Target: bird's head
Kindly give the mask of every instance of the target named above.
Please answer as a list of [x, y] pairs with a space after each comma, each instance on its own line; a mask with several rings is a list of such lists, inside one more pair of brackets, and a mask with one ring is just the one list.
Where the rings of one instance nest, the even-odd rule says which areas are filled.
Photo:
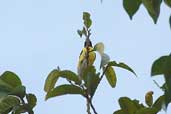
[[92, 47], [92, 44], [89, 38], [87, 38], [84, 44], [84, 47]]

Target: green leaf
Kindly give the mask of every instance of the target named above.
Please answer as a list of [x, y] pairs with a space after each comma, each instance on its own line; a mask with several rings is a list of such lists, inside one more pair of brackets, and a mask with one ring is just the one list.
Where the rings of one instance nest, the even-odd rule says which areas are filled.
[[110, 57], [106, 54], [104, 52], [101, 56], [101, 61], [100, 68], [104, 67], [107, 63], [108, 65], [109, 60], [110, 62]]
[[171, 8], [171, 0], [164, 0], [165, 4]]
[[9, 95], [14, 95], [20, 97], [21, 99], [25, 97], [26, 93], [26, 89], [25, 86], [19, 86], [17, 87], [10, 92]]
[[[18, 88], [22, 87], [22, 85], [21, 81], [18, 76], [14, 73], [9, 71], [7, 71], [3, 73], [0, 77], [0, 98], [9, 95], [7, 94], [11, 94], [16, 95], [17, 93], [17, 91], [20, 91], [16, 88]], [[21, 93], [21, 91], [19, 92], [18, 93], [19, 96], [19, 93]]]
[[83, 12], [83, 16], [84, 24], [87, 28], [91, 28], [90, 27], [92, 24], [92, 22], [90, 18], [90, 14], [87, 12]]
[[159, 97], [154, 103], [152, 107], [157, 109], [156, 110], [158, 113], [162, 108], [164, 105], [165, 99], [164, 95], [163, 95]]
[[163, 56], [161, 57], [154, 62], [152, 66], [151, 74], [152, 76], [166, 74], [166, 75], [171, 74], [171, 56]]
[[[26, 110], [24, 105], [20, 105], [13, 108], [14, 111], [11, 113], [14, 114], [21, 114], [27, 112], [27, 110]], [[27, 108], [28, 108], [28, 107], [27, 106]]]
[[139, 110], [134, 114], [157, 114], [157, 112], [156, 108], [143, 108]]
[[31, 108], [32, 109], [36, 106], [37, 100], [36, 96], [33, 94], [27, 94], [26, 97], [28, 104]]
[[92, 75], [96, 75], [96, 70], [94, 66], [89, 66], [84, 70], [83, 75], [83, 80], [85, 85], [87, 86], [89, 77]]
[[82, 33], [83, 34], [81, 30], [77, 30], [78, 35], [81, 37], [82, 37]]
[[7, 84], [8, 84], [9, 87], [14, 88], [18, 86], [21, 86], [22, 84], [22, 83], [19, 77], [14, 73], [10, 71], [7, 71], [3, 73], [0, 77], [1, 83], [2, 81]]
[[147, 10], [149, 14], [152, 18], [155, 24], [156, 24], [160, 13], [160, 7], [162, 0], [142, 0], [143, 3]]
[[136, 13], [140, 6], [142, 2], [141, 0], [123, 0], [123, 5], [125, 10], [129, 16], [132, 21], [133, 14], [134, 15]]
[[144, 105], [139, 103], [139, 101], [135, 99], [136, 100], [132, 100], [132, 101], [136, 107], [138, 109], [136, 110], [146, 107]]
[[134, 103], [131, 101], [132, 100], [127, 97], [121, 97], [119, 100], [119, 102], [121, 109], [125, 111], [126, 113], [127, 114], [134, 114], [137, 110], [136, 105], [135, 107]]
[[126, 114], [124, 110], [118, 110], [113, 113], [114, 114]]
[[165, 81], [165, 88], [164, 92], [165, 100], [165, 110], [167, 110], [168, 104], [171, 103], [171, 74], [169, 75], [164, 75]]
[[122, 68], [131, 72], [136, 76], [137, 76], [133, 69], [124, 63], [120, 62], [122, 63], [116, 63], [115, 61], [111, 61], [111, 63], [110, 61], [108, 65], [111, 66], [113, 66]]
[[8, 97], [4, 97], [0, 99], [0, 114], [3, 114], [10, 109], [20, 104], [20, 100], [16, 97], [12, 96], [6, 96]]
[[[5, 87], [7, 86], [1, 85], [0, 86], [0, 98], [6, 96], [11, 92], [11, 88]], [[0, 83], [1, 84], [1, 81]]]
[[62, 70], [64, 71], [60, 71], [59, 74], [60, 77], [65, 78], [68, 80], [73, 81], [77, 84], [80, 85], [81, 83], [80, 79], [79, 79], [78, 75], [71, 71], [67, 70]]
[[88, 66], [85, 70], [83, 74], [83, 78], [85, 85], [87, 88], [88, 92], [91, 97], [93, 97], [99, 83], [100, 78], [99, 77], [100, 74], [96, 74], [96, 70], [94, 66]]
[[108, 65], [105, 73], [106, 78], [108, 81], [108, 82], [113, 89], [116, 85], [117, 80], [116, 75], [114, 70], [110, 65], [108, 68]]
[[56, 69], [52, 71], [51, 71], [47, 78], [45, 82], [44, 89], [45, 92], [49, 92], [52, 88], [53, 89], [59, 77], [59, 73], [60, 71]]
[[46, 96], [46, 100], [53, 97], [64, 95], [71, 94], [75, 94], [84, 95], [84, 91], [79, 87], [78, 86], [65, 84], [66, 85], [62, 85], [58, 86], [52, 90], [48, 92]]
[[90, 18], [90, 14], [87, 12], [83, 12], [83, 20], [91, 19]]
[[104, 44], [101, 42], [97, 43], [94, 47], [94, 50], [100, 53], [101, 56], [104, 52]]
[[52, 71], [48, 76], [46, 80], [44, 88], [45, 92], [48, 92], [53, 89], [59, 77], [66, 78], [68, 80], [73, 81], [77, 84], [81, 84], [81, 81], [80, 81], [78, 76], [73, 72], [68, 70], [60, 71], [56, 69]]

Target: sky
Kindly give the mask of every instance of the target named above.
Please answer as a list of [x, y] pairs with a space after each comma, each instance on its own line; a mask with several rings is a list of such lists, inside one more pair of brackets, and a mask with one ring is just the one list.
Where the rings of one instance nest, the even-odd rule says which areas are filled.
[[[78, 57], [84, 42], [84, 39], [79, 38], [76, 31], [82, 28], [82, 13], [86, 11], [91, 13], [91, 17], [93, 21], [91, 41], [95, 44], [102, 41], [105, 45], [105, 52], [109, 55], [111, 59], [120, 62], [124, 62], [133, 68], [138, 75], [137, 79], [132, 73], [115, 67], [118, 81], [117, 82], [116, 88], [111, 88], [104, 77], [94, 97], [93, 102], [99, 114], [110, 114], [119, 109], [118, 98], [125, 96], [127, 96], [133, 99], [137, 99], [144, 103], [144, 96], [146, 92], [150, 90], [154, 91], [154, 99], [155, 99], [164, 93], [152, 82], [155, 80], [162, 85], [164, 81], [162, 76], [152, 77], [150, 75], [151, 66], [154, 60], [164, 55], [168, 55], [171, 50], [170, 41], [171, 43], [171, 31], [169, 27], [168, 19], [170, 15], [170, 9], [163, 4], [161, 7], [161, 14], [157, 24], [155, 25], [145, 9], [143, 5], [142, 5], [137, 13], [131, 21], [122, 6], [122, 0], [103, 0], [103, 4], [98, 0], [59, 0], [61, 1], [53, 0], [1, 0], [0, 3], [0, 75], [5, 71], [12, 71], [19, 75], [24, 85], [26, 85], [28, 93], [33, 93], [38, 97], [38, 102], [35, 110], [35, 114], [66, 114], [70, 113], [75, 114], [86, 114], [86, 101], [81, 96], [75, 95], [77, 96], [72, 95], [62, 96], [45, 101], [45, 93], [43, 90], [45, 79], [50, 72], [58, 66], [62, 69], [68, 69], [76, 72]], [[96, 66], [99, 67], [100, 58], [97, 54]], [[57, 84], [58, 85], [67, 82], [61, 79]], [[168, 114], [171, 113], [171, 104], [168, 109]], [[166, 114], [162, 110], [159, 114]]]

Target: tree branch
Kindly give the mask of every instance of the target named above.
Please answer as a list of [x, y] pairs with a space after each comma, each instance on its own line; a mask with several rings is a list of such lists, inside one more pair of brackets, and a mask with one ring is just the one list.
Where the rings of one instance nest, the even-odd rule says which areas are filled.
[[88, 96], [86, 96], [86, 98], [90, 105], [94, 113], [94, 114], [98, 114], [94, 106], [90, 97]]

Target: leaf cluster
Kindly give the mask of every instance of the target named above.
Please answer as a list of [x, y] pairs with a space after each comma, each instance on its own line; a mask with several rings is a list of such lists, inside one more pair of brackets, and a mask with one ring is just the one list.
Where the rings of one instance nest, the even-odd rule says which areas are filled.
[[[30, 114], [34, 114], [33, 109], [36, 105], [37, 100], [35, 95], [33, 94], [28, 94], [27, 95], [25, 86], [23, 86], [21, 81], [19, 77], [14, 73], [10, 71], [5, 71], [0, 77], [0, 114], [7, 114], [11, 112], [13, 114], [19, 114], [27, 112]], [[27, 102], [26, 103], [24, 99], [26, 99]]]
[[[143, 5], [147, 11], [149, 15], [153, 20], [155, 24], [156, 24], [160, 14], [161, 4], [163, 2], [169, 7], [171, 8], [171, 0], [123, 0], [123, 6], [128, 15], [129, 15], [130, 19], [134, 18], [133, 17], [139, 9], [140, 6]], [[171, 26], [171, 22], [169, 20], [169, 22]], [[171, 19], [171, 16], [170, 17]]]

